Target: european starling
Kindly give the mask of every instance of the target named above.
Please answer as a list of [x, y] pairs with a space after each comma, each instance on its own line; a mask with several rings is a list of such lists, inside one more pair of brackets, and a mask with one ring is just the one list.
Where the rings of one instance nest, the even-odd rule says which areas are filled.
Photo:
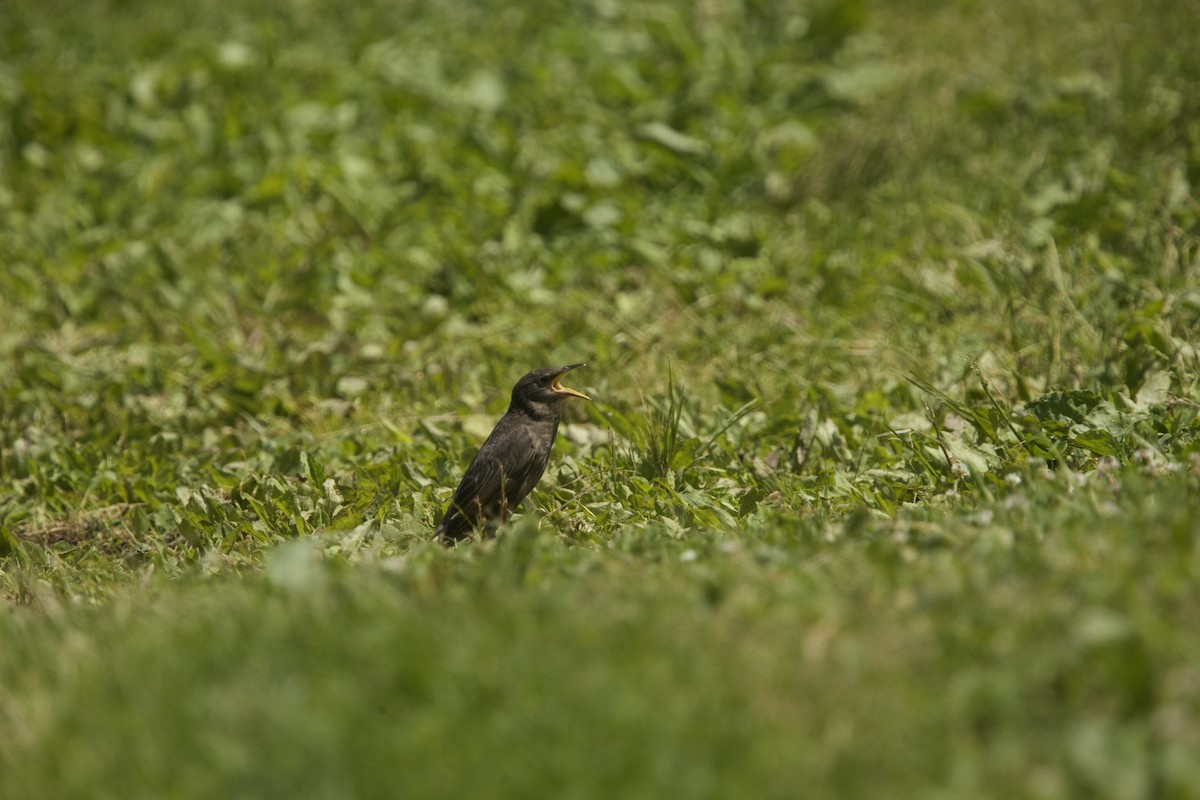
[[560, 380], [563, 373], [585, 364], [535, 370], [522, 377], [514, 387], [509, 407], [468, 467], [435, 534], [439, 538], [453, 540], [464, 538], [477, 528], [495, 521], [504, 522], [538, 482], [546, 468], [565, 400], [570, 397], [590, 398], [578, 391], [561, 385]]

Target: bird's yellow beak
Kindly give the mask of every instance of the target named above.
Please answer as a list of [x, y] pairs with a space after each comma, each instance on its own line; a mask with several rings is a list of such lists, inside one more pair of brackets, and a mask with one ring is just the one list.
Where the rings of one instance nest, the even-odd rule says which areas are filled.
[[564, 368], [562, 373], [554, 377], [551, 383], [552, 390], [559, 393], [577, 397], [588, 400], [592, 399], [585, 394], [573, 389], [562, 385], [560, 381], [562, 376], [565, 372], [580, 366], [585, 366], [585, 364], [576, 364]]

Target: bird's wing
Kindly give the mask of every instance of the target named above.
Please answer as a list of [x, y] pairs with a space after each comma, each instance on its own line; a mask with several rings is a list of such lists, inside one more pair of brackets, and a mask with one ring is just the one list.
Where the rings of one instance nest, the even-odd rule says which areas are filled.
[[452, 507], [460, 514], [472, 520], [497, 514], [507, 515], [520, 503], [538, 481], [545, 466], [545, 460], [530, 433], [518, 427], [502, 428], [498, 427], [484, 444], [468, 468], [453, 498]]

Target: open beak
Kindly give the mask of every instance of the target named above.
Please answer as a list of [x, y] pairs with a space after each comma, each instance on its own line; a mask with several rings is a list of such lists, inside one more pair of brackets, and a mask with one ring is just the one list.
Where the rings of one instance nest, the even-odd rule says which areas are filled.
[[574, 389], [564, 386], [560, 383], [562, 374], [577, 367], [586, 366], [586, 364], [580, 363], [562, 367], [560, 373], [554, 377], [551, 383], [551, 389], [557, 393], [564, 394], [590, 400], [591, 398], [584, 394]]

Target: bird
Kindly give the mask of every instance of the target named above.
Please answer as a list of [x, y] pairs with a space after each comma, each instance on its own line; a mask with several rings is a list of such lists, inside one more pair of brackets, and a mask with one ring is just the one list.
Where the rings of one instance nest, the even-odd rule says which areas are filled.
[[435, 537], [444, 542], [461, 540], [482, 527], [506, 521], [514, 509], [533, 489], [545, 471], [566, 400], [572, 397], [591, 399], [581, 392], [562, 385], [561, 378], [566, 372], [587, 365], [582, 363], [534, 370], [523, 376], [513, 387], [510, 405], [467, 468], [435, 533]]

